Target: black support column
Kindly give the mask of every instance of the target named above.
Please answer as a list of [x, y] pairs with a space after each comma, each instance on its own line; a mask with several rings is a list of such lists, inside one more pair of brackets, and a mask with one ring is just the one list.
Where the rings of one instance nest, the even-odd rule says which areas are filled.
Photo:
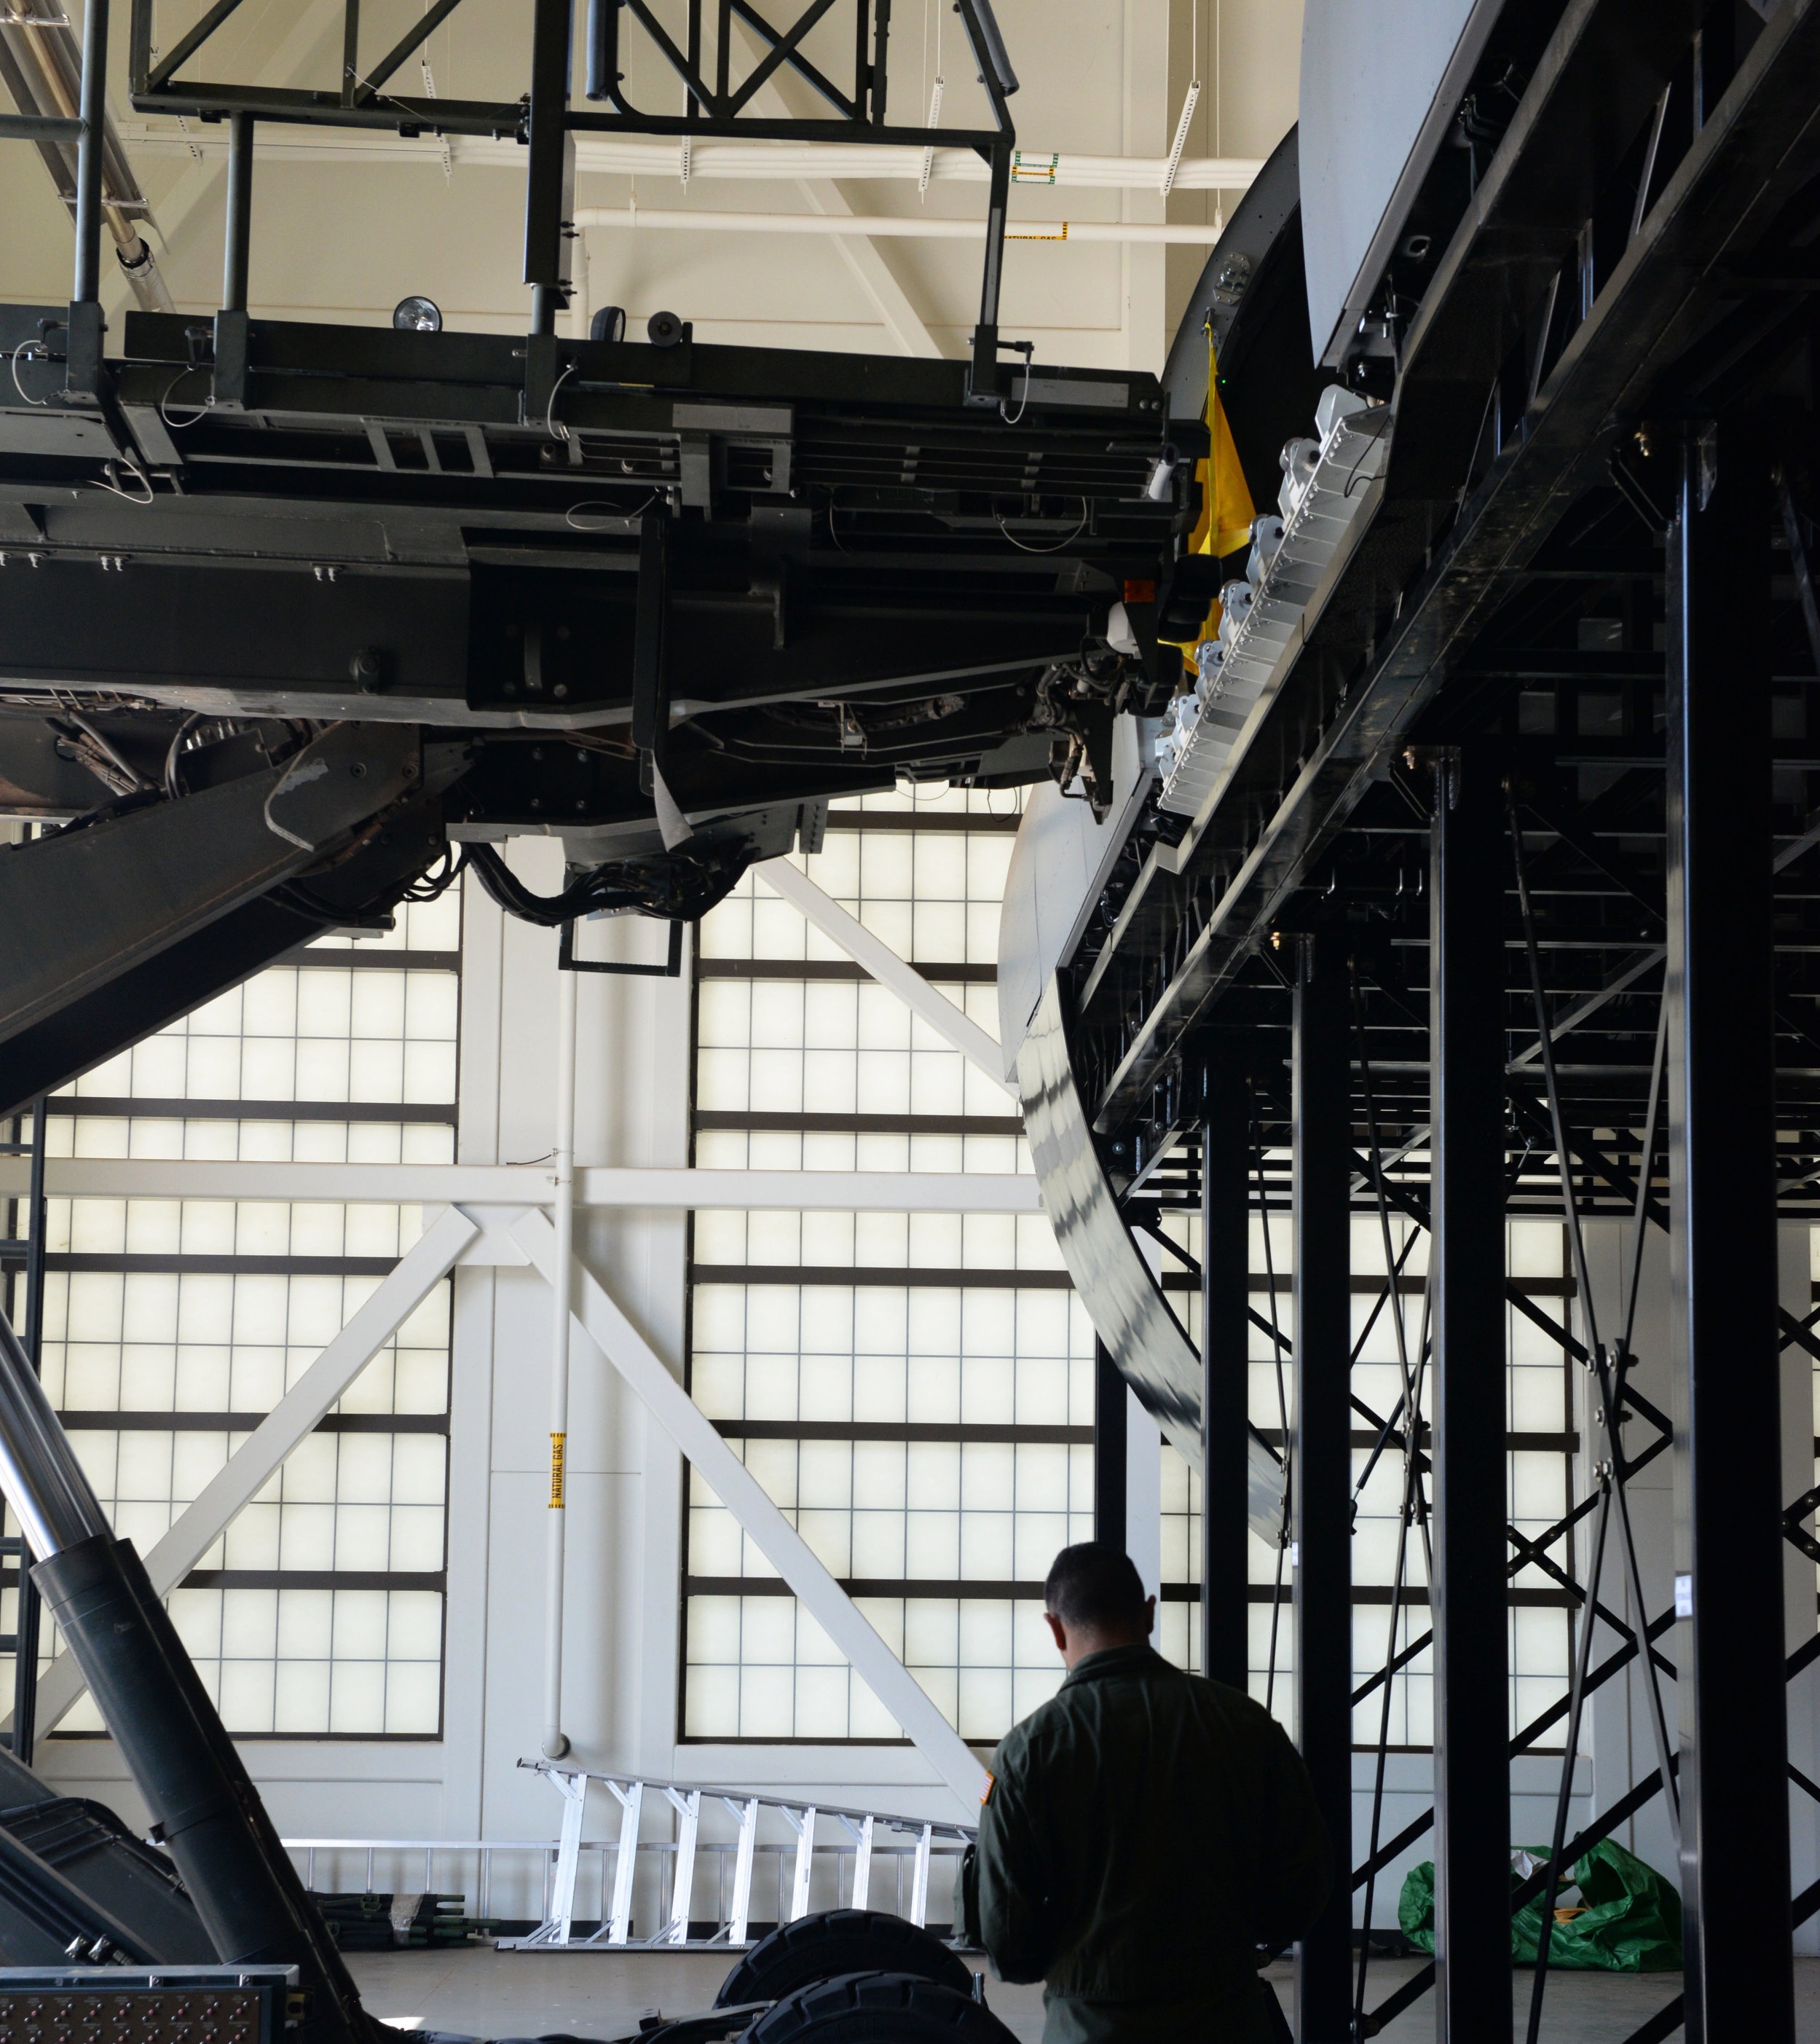
[[1247, 1098], [1242, 1083], [1217, 1073], [1211, 1077], [1202, 1132], [1201, 1215], [1203, 1401], [1202, 1566], [1203, 1673], [1243, 1692], [1248, 1670], [1249, 1430], [1248, 1426], [1250, 1129]]
[[1508, 863], [1498, 762], [1480, 749], [1445, 755], [1436, 768], [1430, 899], [1432, 1170], [1434, 1565], [1430, 1596], [1434, 1641], [1438, 2037], [1445, 2044], [1510, 2035], [1512, 2010], [1507, 1605], [1503, 905]]
[[1304, 939], [1295, 996], [1293, 1038], [1294, 1363], [1297, 1455], [1294, 1504], [1296, 1733], [1330, 1837], [1337, 1868], [1333, 1890], [1321, 1915], [1296, 1950], [1299, 2044], [1345, 2044], [1350, 2034], [1352, 1609], [1350, 1593], [1350, 1225], [1351, 1153], [1350, 1003], [1345, 930], [1329, 927]]
[[1671, 1337], [1676, 1379], [1676, 1605], [1691, 1612], [1673, 1635], [1682, 1743], [1680, 1877], [1685, 1913], [1687, 2033], [1691, 2044], [1784, 2044], [1793, 2036], [1786, 1701], [1781, 1562], [1771, 897], [1769, 644], [1772, 432], [1742, 421], [1727, 431], [1690, 433], [1667, 559], [1668, 989], [1671, 1217]]
[[1095, 1342], [1093, 1538], [1123, 1550], [1127, 1548], [1127, 1448], [1128, 1400], [1127, 1383], [1103, 1343]]

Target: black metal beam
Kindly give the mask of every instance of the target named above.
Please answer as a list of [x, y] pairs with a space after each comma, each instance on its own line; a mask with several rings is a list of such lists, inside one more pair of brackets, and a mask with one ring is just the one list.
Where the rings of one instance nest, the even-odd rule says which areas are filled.
[[1502, 794], [1497, 763], [1484, 748], [1463, 748], [1439, 763], [1431, 843], [1430, 888], [1434, 1316], [1434, 1583], [1438, 2037], [1449, 2041], [1507, 2035], [1511, 2024], [1505, 1500], [1503, 1005]]
[[1125, 1551], [1127, 1543], [1127, 1388], [1125, 1380], [1104, 1343], [1095, 1342], [1093, 1502], [1093, 1539]]
[[557, 312], [566, 303], [567, 263], [563, 235], [568, 198], [572, 191], [572, 145], [566, 129], [570, 62], [570, 0], [534, 0], [531, 90], [529, 97], [524, 281], [534, 290], [532, 332], [553, 336]]
[[[1295, 1385], [1294, 1593], [1297, 1739], [1337, 1854], [1350, 1856], [1351, 1838], [1352, 1664], [1350, 1234], [1351, 1169], [1350, 989], [1344, 927], [1329, 925], [1303, 939], [1295, 997], [1293, 1035]], [[1344, 2044], [1350, 2037], [1350, 1903], [1341, 1882], [1297, 1948], [1299, 2044]]]
[[1249, 1458], [1248, 1420], [1249, 1335], [1250, 1132], [1247, 1097], [1242, 1085], [1223, 1075], [1211, 1078], [1201, 1136], [1203, 1435], [1201, 1596], [1204, 1674], [1242, 1691], [1246, 1688], [1249, 1660]]
[[230, 115], [221, 310], [243, 313], [247, 310], [251, 224], [251, 190], [254, 156], [254, 121], [251, 114], [239, 110]]
[[1686, 434], [1667, 564], [1670, 1247], [1670, 1331], [1676, 1393], [1676, 1608], [1690, 1611], [1676, 1653], [1683, 1754], [1681, 1869], [1687, 1957], [1687, 2027], [1691, 2044], [1717, 2044], [1745, 2034], [1768, 2044], [1794, 2036], [1780, 1527], [1780, 1400], [1774, 1165], [1768, 658], [1772, 442], [1760, 421], [1743, 419]]

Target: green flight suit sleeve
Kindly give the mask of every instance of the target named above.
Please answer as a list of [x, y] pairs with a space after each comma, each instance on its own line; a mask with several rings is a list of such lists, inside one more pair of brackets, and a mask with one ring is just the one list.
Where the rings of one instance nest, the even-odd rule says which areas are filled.
[[1272, 1952], [1281, 1951], [1306, 1931], [1325, 1902], [1334, 1877], [1332, 1848], [1303, 1760], [1280, 1725], [1267, 1720], [1262, 1773], [1262, 1801], [1255, 1881], [1254, 1934], [1259, 1944]]
[[994, 1782], [981, 1812], [977, 1842], [974, 1851], [978, 1937], [1000, 1980], [1013, 1983], [1043, 1980], [1054, 1961], [1054, 1906], [1046, 1877], [1054, 1864], [1040, 1841], [1019, 1768], [1000, 1751], [994, 1758]]

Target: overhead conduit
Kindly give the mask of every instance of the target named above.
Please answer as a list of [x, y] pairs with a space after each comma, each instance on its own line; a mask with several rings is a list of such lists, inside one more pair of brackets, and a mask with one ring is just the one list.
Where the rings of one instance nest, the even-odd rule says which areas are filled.
[[[20, 114], [69, 121], [79, 117], [81, 53], [74, 29], [65, 15], [49, 0], [13, 0], [0, 18], [0, 79]], [[102, 217], [114, 240], [121, 270], [142, 309], [169, 313], [174, 306], [150, 246], [135, 223], [150, 212], [135, 178], [117, 125], [110, 114], [106, 121], [102, 166]], [[60, 196], [75, 212], [76, 144], [59, 139], [40, 138], [36, 145]]]
[[[793, 180], [807, 178], [921, 183], [925, 151], [916, 146], [789, 144], [690, 138], [687, 179]], [[524, 170], [524, 149], [514, 140], [465, 136], [404, 137], [380, 131], [316, 131], [298, 128], [260, 133], [260, 161], [337, 159], [368, 162], [415, 160], [443, 168], [445, 148], [450, 163]], [[1012, 179], [1018, 186], [1160, 192], [1168, 169], [1168, 156], [1119, 156], [1023, 149], [1016, 153]], [[578, 174], [682, 179], [682, 149], [674, 140], [576, 134], [574, 148]], [[1183, 159], [1169, 189], [1238, 194], [1247, 189], [1262, 167], [1262, 159], [1215, 156]], [[225, 136], [207, 130], [183, 132], [175, 123], [123, 124], [122, 134], [141, 153], [226, 154]], [[931, 152], [930, 181], [932, 184], [988, 184], [989, 166], [970, 150], [937, 149]]]

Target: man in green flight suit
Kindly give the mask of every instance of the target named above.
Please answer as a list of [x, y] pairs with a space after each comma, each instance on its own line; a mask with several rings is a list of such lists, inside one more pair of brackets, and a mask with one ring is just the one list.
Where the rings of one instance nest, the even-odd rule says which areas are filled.
[[1284, 2027], [1257, 1967], [1305, 1930], [1324, 1901], [1332, 1877], [1330, 1845], [1300, 1757], [1273, 1717], [1239, 1691], [1179, 1671], [1148, 1645], [1155, 1612], [1127, 1555], [1106, 1543], [1087, 1543], [1062, 1550], [1045, 1583], [1046, 1619], [1069, 1671], [1058, 1694], [1008, 1734], [994, 1757], [978, 1836], [962, 1869], [962, 1920], [1005, 1981], [1046, 1981], [1044, 2044], [1265, 2044]]

